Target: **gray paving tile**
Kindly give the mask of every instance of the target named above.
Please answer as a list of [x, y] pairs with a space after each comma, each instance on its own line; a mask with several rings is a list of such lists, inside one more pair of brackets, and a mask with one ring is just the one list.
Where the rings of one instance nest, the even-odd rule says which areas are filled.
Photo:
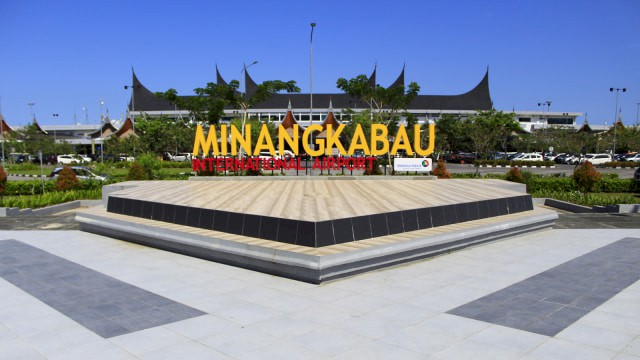
[[2, 240], [0, 244], [0, 276], [11, 283], [99, 335], [106, 338], [121, 335], [151, 327], [199, 316], [205, 313], [100, 273], [16, 240]]
[[474, 319], [550, 336], [555, 335], [627, 287], [640, 279], [640, 238], [624, 238], [503, 289], [449, 311], [448, 313]]

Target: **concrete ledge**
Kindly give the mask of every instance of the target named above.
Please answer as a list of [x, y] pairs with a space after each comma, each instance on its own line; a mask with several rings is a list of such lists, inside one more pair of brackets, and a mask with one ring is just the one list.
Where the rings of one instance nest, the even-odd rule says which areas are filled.
[[544, 198], [546, 199], [540, 199], [534, 200], [534, 204], [541, 204], [563, 210], [575, 213], [640, 213], [640, 204], [622, 204], [603, 206], [595, 206], [591, 207], [579, 205], [554, 199]]
[[27, 208], [23, 209], [17, 208], [12, 208], [0, 207], [0, 217], [19, 216], [42, 215], [50, 215], [78, 208], [98, 206], [102, 204], [102, 200], [77, 200], [70, 202], [54, 205], [48, 207], [35, 209]]
[[196, 230], [186, 226], [168, 225], [158, 221], [141, 219], [94, 210], [90, 212], [79, 212], [76, 217], [82, 230], [235, 266], [316, 284], [364, 272], [426, 258], [470, 246], [552, 226], [557, 218], [556, 212], [537, 210], [499, 217], [490, 221], [481, 220], [437, 228], [406, 233], [401, 236], [388, 236], [372, 239], [366, 247], [354, 243], [337, 245], [323, 253], [317, 249], [285, 245], [258, 239], [244, 238], [244, 241], [235, 241], [226, 234], [213, 231]]

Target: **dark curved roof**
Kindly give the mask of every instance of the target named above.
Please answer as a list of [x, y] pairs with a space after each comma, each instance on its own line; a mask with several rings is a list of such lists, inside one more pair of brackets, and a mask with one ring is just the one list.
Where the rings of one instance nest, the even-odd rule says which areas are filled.
[[[172, 111], [176, 109], [175, 105], [164, 99], [156, 96], [141, 83], [132, 68], [133, 81], [132, 82], [133, 93], [129, 103], [129, 109], [132, 111]], [[132, 102], [134, 107], [136, 108], [132, 108]]]
[[[493, 106], [489, 90], [489, 73], [488, 68], [483, 78], [473, 89], [465, 93], [457, 95], [418, 95], [408, 107], [408, 110], [444, 110], [448, 111], [465, 110], [473, 111], [480, 110], [491, 110]], [[165, 99], [157, 97], [142, 85], [133, 72], [133, 79], [135, 102], [135, 111], [170, 111], [175, 110], [175, 106]], [[254, 108], [267, 110], [271, 109], [278, 110], [287, 108], [290, 100], [294, 109], [310, 109], [310, 93], [278, 93], [262, 103], [256, 104]], [[369, 104], [363, 102], [344, 93], [313, 93], [315, 107], [326, 108], [332, 100], [334, 108], [343, 109], [358, 109], [369, 108]], [[245, 69], [245, 82], [246, 90], [249, 95], [254, 94], [258, 86]], [[401, 73], [391, 86], [404, 85], [404, 66]], [[216, 79], [218, 84], [227, 84], [220, 74], [216, 65]], [[369, 77], [370, 83], [375, 84], [377, 66]], [[128, 107], [131, 109], [131, 102]]]
[[489, 72], [487, 68], [484, 78], [473, 89], [466, 93], [458, 95], [418, 95], [408, 107], [408, 109], [452, 110], [491, 110], [493, 106], [489, 91]]
[[397, 79], [388, 87], [391, 88], [398, 86], [403, 86], [405, 85], [404, 80], [405, 67], [404, 64], [401, 73]]

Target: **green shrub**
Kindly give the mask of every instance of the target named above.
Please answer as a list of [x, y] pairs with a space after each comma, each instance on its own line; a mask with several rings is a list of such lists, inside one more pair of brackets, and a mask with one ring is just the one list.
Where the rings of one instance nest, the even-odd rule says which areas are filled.
[[127, 180], [147, 180], [148, 178], [142, 166], [136, 161], [132, 163], [131, 164], [126, 179]]
[[541, 198], [550, 198], [585, 206], [601, 206], [621, 204], [634, 204], [638, 202], [636, 198], [631, 194], [621, 194], [613, 196], [605, 196], [601, 194], [586, 193], [578, 191], [566, 192], [558, 192], [542, 190], [532, 193], [532, 197]]
[[436, 176], [440, 179], [451, 179], [452, 177], [451, 173], [449, 173], [444, 162], [444, 159], [441, 157], [438, 161], [434, 170], [432, 171], [432, 175]]
[[102, 197], [102, 193], [101, 189], [93, 189], [89, 190], [74, 190], [62, 192], [52, 192], [41, 195], [32, 195], [6, 196], [0, 199], [0, 207], [36, 208], [44, 207], [62, 203], [76, 200], [95, 199], [99, 199]]
[[613, 177], [603, 176], [594, 186], [594, 192], [615, 193], [619, 193], [632, 192], [636, 191], [634, 179], [619, 179], [616, 174], [611, 174], [617, 177]]
[[4, 196], [7, 184], [7, 173], [5, 172], [4, 167], [0, 166], [0, 197]]
[[64, 191], [78, 189], [82, 186], [79, 179], [78, 179], [74, 170], [69, 166], [64, 166], [62, 170], [59, 173], [54, 186], [55, 190], [60, 191]]
[[513, 182], [522, 183], [526, 182], [519, 168], [517, 167], [513, 167], [506, 173], [505, 178], [505, 180]]
[[161, 161], [156, 158], [155, 154], [147, 153], [140, 156], [137, 161], [143, 169], [147, 179], [152, 180], [158, 178], [162, 178], [160, 170], [161, 168]]
[[573, 179], [577, 186], [579, 190], [585, 192], [589, 192], [593, 191], [595, 184], [601, 179], [601, 175], [592, 165], [589, 161], [585, 161], [582, 165], [578, 166], [574, 171], [573, 175]]

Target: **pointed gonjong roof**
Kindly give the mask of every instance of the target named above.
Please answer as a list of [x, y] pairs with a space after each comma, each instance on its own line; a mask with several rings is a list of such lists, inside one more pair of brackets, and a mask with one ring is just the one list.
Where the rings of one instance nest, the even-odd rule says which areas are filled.
[[[468, 111], [491, 110], [493, 106], [489, 90], [489, 68], [479, 83], [472, 89], [465, 93], [457, 95], [417, 95], [409, 106], [407, 110], [464, 110]], [[154, 96], [152, 92], [145, 88], [139, 81], [134, 72], [133, 77], [135, 104], [135, 111], [174, 111], [176, 106], [165, 100]], [[289, 101], [297, 109], [310, 109], [310, 93], [277, 93], [261, 103], [253, 105], [253, 109], [281, 109], [286, 108]], [[334, 106], [339, 109], [358, 109], [369, 108], [369, 105], [344, 93], [313, 93], [314, 102], [318, 104], [327, 104], [332, 100]], [[256, 83], [245, 70], [246, 93], [250, 96], [258, 89]], [[404, 65], [401, 73], [391, 86], [404, 85], [405, 79]], [[375, 87], [377, 64], [368, 80], [371, 85]], [[222, 77], [216, 66], [216, 79], [219, 84], [227, 84]]]
[[117, 130], [110, 121], [106, 121], [101, 127], [98, 131], [96, 131], [90, 135], [93, 138], [106, 138], [117, 131]]
[[329, 111], [325, 119], [322, 124], [322, 129], [316, 137], [319, 138], [326, 138], [327, 136], [327, 129], [330, 128], [335, 131], [340, 124], [340, 123], [336, 118], [333, 111], [333, 107], [330, 99], [329, 107]]
[[286, 114], [285, 117], [281, 123], [281, 125], [286, 131], [289, 136], [292, 136], [293, 132], [293, 128], [294, 124], [299, 126], [299, 131], [303, 131], [303, 127], [299, 125], [292, 112], [292, 109], [291, 102], [289, 102], [288, 109]]
[[126, 138], [130, 136], [138, 136], [135, 132], [134, 128], [134, 124], [130, 118], [127, 118], [122, 126], [116, 131], [114, 135], [119, 138]]
[[15, 131], [6, 123], [5, 119], [1, 113], [0, 116], [0, 137], [4, 138], [5, 134], [9, 134], [13, 132]]

